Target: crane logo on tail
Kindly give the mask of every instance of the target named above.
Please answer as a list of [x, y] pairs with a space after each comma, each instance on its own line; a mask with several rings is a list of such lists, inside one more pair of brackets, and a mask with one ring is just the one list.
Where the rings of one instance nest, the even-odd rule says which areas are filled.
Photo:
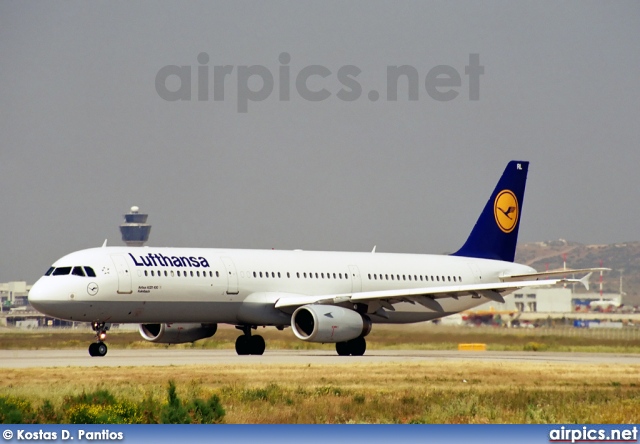
[[502, 190], [496, 197], [494, 204], [494, 214], [496, 222], [501, 231], [508, 234], [513, 231], [513, 230], [517, 224], [519, 213], [519, 208], [517, 199], [514, 193], [509, 190]]

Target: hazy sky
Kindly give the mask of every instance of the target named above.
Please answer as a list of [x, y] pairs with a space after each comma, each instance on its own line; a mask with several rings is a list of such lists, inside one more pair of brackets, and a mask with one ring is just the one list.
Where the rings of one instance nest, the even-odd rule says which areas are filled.
[[[0, 282], [37, 279], [55, 259], [77, 249], [121, 242], [118, 226], [131, 205], [139, 205], [153, 225], [150, 245], [367, 251], [377, 244], [379, 251], [440, 253], [460, 248], [509, 159], [531, 160], [520, 234], [520, 242], [563, 238], [586, 243], [609, 243], [639, 240], [640, 133], [640, 2], [623, 2], [342, 2], [34, 2], [0, 1], [0, 250]], [[191, 100], [166, 101], [156, 89], [157, 74], [168, 64], [191, 68]], [[419, 76], [418, 100], [408, 100], [406, 77], [399, 82], [397, 102], [387, 99], [387, 66], [411, 66]], [[247, 113], [238, 111], [243, 84], [256, 91], [267, 86], [257, 75], [242, 78], [257, 65], [274, 77], [274, 90], [261, 101], [249, 101]], [[457, 91], [457, 97], [446, 102], [428, 95], [429, 71], [446, 64], [453, 85], [436, 91]], [[309, 76], [306, 89], [331, 93], [325, 100], [311, 101], [297, 91], [296, 80], [313, 65], [320, 65], [331, 74]], [[337, 76], [342, 66], [357, 66], [360, 97], [349, 102], [338, 97], [340, 89], [355, 95]], [[485, 71], [479, 78], [479, 100], [470, 100], [471, 76], [464, 73], [473, 53]], [[179, 76], [171, 75], [163, 83], [167, 91], [185, 92]], [[214, 81], [224, 79], [224, 100], [214, 100]], [[231, 66], [228, 77], [214, 77], [214, 67]], [[289, 101], [281, 97], [280, 81], [289, 86]], [[379, 93], [379, 101], [369, 100], [372, 89]]]

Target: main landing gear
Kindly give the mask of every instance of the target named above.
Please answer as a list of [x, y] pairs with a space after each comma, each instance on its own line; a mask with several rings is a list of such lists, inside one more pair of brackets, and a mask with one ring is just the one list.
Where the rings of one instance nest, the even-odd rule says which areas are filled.
[[236, 326], [237, 329], [242, 330], [244, 334], [238, 337], [235, 344], [235, 348], [238, 355], [261, 355], [264, 353], [266, 346], [265, 342], [262, 336], [258, 335], [252, 336], [251, 334], [252, 326], [245, 325], [243, 326]]
[[92, 328], [96, 333], [96, 342], [92, 343], [89, 347], [89, 354], [93, 357], [97, 356], [101, 357], [106, 355], [108, 350], [107, 345], [103, 342], [106, 338], [106, 332], [110, 329], [110, 324], [94, 322], [92, 324]]
[[340, 342], [336, 343], [336, 350], [339, 356], [344, 356], [361, 356], [365, 354], [366, 348], [366, 341], [364, 337], [360, 337], [344, 342]]

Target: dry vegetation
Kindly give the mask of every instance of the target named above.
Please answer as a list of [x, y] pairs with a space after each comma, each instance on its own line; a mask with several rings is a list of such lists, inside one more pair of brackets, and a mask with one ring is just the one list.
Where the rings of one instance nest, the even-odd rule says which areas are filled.
[[117, 398], [138, 402], [151, 399], [158, 403], [165, 403], [167, 382], [175, 379], [179, 395], [185, 399], [217, 395], [226, 412], [225, 422], [230, 423], [552, 423], [637, 423], [640, 419], [640, 384], [637, 365], [588, 365], [463, 362], [411, 363], [331, 365], [239, 365], [175, 366], [147, 368], [59, 368], [4, 370], [0, 388], [0, 395], [29, 400], [35, 407], [49, 400], [53, 406], [60, 406], [64, 398], [105, 388]]

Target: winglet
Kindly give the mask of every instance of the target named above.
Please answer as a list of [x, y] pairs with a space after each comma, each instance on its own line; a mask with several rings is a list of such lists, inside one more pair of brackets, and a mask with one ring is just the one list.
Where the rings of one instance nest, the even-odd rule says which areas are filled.
[[582, 278], [577, 281], [582, 284], [588, 292], [589, 288], [589, 280], [591, 276], [594, 273], [590, 272]]
[[590, 272], [582, 278], [578, 279], [569, 278], [561, 279], [560, 282], [573, 283], [579, 283], [583, 285], [587, 291], [588, 291], [590, 287], [589, 284], [589, 280], [592, 274], [592, 272]]
[[377, 244], [376, 246], [375, 244], [372, 250], [372, 253], [375, 253], [376, 251]]
[[102, 248], [105, 248], [107, 245], [107, 239], [105, 239], [103, 245], [102, 243]]

